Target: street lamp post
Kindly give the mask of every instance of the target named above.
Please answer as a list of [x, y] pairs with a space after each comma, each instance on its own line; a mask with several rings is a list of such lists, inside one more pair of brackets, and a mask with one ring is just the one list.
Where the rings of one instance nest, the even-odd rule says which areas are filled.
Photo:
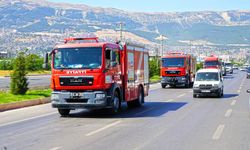
[[161, 41], [161, 56], [163, 56], [164, 46], [163, 41], [169, 39], [167, 37], [162, 34], [158, 37], [154, 39]]

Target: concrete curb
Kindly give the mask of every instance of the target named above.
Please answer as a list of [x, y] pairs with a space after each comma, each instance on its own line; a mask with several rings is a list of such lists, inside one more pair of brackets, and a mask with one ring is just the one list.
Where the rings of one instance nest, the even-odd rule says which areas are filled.
[[33, 100], [23, 101], [12, 103], [4, 104], [0, 104], [0, 112], [7, 111], [7, 110], [11, 110], [21, 108], [32, 106], [43, 104], [50, 103], [51, 101], [50, 97], [48, 97], [46, 98], [39, 99]]

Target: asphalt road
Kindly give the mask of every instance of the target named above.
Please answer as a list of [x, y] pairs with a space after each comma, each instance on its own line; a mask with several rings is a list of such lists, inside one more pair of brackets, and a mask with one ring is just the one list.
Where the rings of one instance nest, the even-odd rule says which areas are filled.
[[69, 117], [63, 118], [58, 115], [56, 109], [52, 109], [49, 104], [5, 112], [0, 113], [0, 149], [9, 149], [56, 150], [81, 149], [108, 150], [112, 149], [119, 150], [181, 150], [250, 150], [250, 129], [249, 100], [250, 94], [245, 92], [250, 86], [250, 80], [246, 79], [244, 72], [239, 72], [232, 75], [229, 75], [224, 78], [225, 89], [223, 98], [198, 98], [194, 99], [192, 96], [192, 89], [178, 88], [171, 88], [161, 89], [160, 84], [156, 84], [151, 87], [150, 95], [146, 99], [146, 103], [143, 107], [135, 109], [127, 109], [125, 104], [121, 113], [114, 116], [110, 115], [103, 111], [89, 111], [85, 110], [79, 111], [74, 111]]
[[[49, 86], [50, 84], [50, 77], [52, 76], [48, 75], [40, 75], [38, 76], [28, 76], [29, 87], [31, 88], [34, 87], [42, 87]], [[0, 89], [9, 89], [10, 85], [10, 77], [0, 77]]]

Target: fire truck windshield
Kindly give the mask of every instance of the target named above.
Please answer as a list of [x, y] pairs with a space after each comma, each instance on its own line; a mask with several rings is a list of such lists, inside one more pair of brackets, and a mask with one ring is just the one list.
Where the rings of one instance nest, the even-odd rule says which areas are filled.
[[54, 68], [57, 69], [94, 69], [101, 68], [102, 56], [102, 48], [100, 47], [86, 47], [82, 48], [66, 48], [58, 49], [54, 51], [54, 60], [53, 58], [54, 64]]
[[207, 66], [218, 66], [218, 61], [205, 61], [204, 65]]
[[162, 61], [162, 67], [183, 67], [184, 65], [185, 58], [163, 58]]

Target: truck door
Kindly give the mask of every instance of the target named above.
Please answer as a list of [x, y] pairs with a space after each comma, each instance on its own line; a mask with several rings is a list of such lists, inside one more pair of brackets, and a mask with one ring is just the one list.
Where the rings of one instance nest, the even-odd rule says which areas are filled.
[[109, 76], [111, 76], [111, 80], [112, 80], [116, 83], [120, 85], [121, 83], [121, 71], [120, 58], [120, 54], [118, 49], [115, 49], [107, 48], [105, 52], [105, 65], [107, 70], [108, 68], [108, 72], [106, 74]]

